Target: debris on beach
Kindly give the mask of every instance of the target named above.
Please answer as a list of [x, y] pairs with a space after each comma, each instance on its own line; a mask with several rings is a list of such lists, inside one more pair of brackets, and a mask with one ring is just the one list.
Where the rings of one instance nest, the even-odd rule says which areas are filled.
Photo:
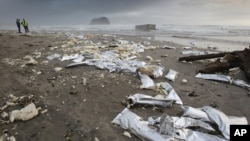
[[137, 72], [142, 72], [140, 73], [146, 74], [152, 78], [157, 78], [162, 77], [164, 69], [163, 67], [154, 65], [144, 65], [146, 66], [139, 67], [137, 70]]
[[10, 115], [10, 122], [14, 122], [14, 120], [20, 120], [24, 121], [29, 120], [38, 115], [38, 111], [34, 103], [32, 103], [23, 108], [19, 110], [15, 110], [10, 112], [9, 117]]
[[[24, 96], [18, 97], [11, 94], [6, 99], [5, 105], [3, 105], [0, 109], [1, 117], [4, 119], [0, 122], [5, 121], [5, 123], [11, 123], [15, 121], [16, 120], [26, 121], [31, 119], [37, 116], [38, 115], [40, 110], [42, 110], [41, 106], [37, 108], [34, 102], [33, 103], [34, 99], [33, 95], [29, 96]], [[22, 108], [20, 110], [20, 106], [24, 108]], [[12, 110], [15, 109], [17, 110]]]
[[176, 71], [172, 69], [169, 69], [169, 71], [167, 75], [165, 75], [165, 78], [171, 81], [176, 81], [174, 80], [178, 77], [179, 73]]
[[154, 97], [142, 94], [135, 94], [133, 95], [128, 97], [127, 99], [129, 102], [129, 107], [135, 106], [138, 105], [147, 105], [163, 107], [172, 107], [172, 106], [175, 101], [176, 100], [170, 99], [168, 99], [166, 95], [160, 98], [158, 97]]
[[231, 84], [233, 84], [240, 87], [244, 88], [248, 90], [250, 90], [250, 84], [249, 84], [246, 82], [245, 81], [236, 79], [236, 80], [231, 77], [231, 76], [216, 74], [205, 74], [199, 73], [194, 77], [198, 78], [210, 80], [220, 81], [225, 82]]
[[229, 70], [229, 69], [237, 67], [241, 68], [244, 72], [246, 76], [246, 78], [250, 79], [250, 68], [249, 64], [250, 60], [250, 49], [248, 48], [244, 49], [246, 50], [229, 52], [215, 53], [207, 54], [183, 57], [181, 57], [180, 56], [179, 61], [194, 61], [208, 59], [215, 58], [219, 58], [223, 57], [224, 58], [220, 61], [215, 62], [201, 71], [201, 72], [208, 73], [224, 72], [228, 72]]
[[[167, 113], [162, 114], [160, 117], [149, 117], [147, 121], [141, 117], [132, 112], [126, 108], [113, 119], [110, 123], [121, 126], [123, 129], [128, 130], [133, 134], [143, 140], [155, 140], [160, 141], [171, 140], [175, 140], [200, 141], [215, 140], [220, 141], [224, 141], [228, 140], [230, 135], [229, 132], [229, 126], [235, 124], [247, 125], [248, 123], [246, 117], [242, 117], [228, 116], [222, 112], [209, 106], [205, 106], [199, 109], [188, 107], [183, 107], [184, 114], [180, 117], [174, 117], [167, 115]], [[197, 127], [195, 128], [188, 128], [190, 127]], [[217, 126], [212, 126], [214, 124]]]

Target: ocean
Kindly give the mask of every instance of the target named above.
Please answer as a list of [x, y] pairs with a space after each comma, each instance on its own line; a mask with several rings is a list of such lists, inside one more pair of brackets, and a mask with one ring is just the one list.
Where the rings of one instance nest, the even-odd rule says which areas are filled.
[[[69, 33], [76, 32], [91, 33], [112, 34], [135, 35], [139, 35], [151, 39], [163, 41], [172, 42], [185, 46], [192, 46], [194, 45], [201, 48], [215, 47], [222, 51], [226, 51], [241, 50], [247, 47], [249, 47], [250, 43], [250, 26], [236, 26], [202, 25], [156, 25], [156, 30], [148, 31], [150, 32], [144, 31], [139, 31], [135, 30], [135, 25], [68, 25], [64, 26], [30, 26], [30, 31], [42, 32], [61, 31]], [[0, 30], [17, 30], [15, 26], [0, 26]]]

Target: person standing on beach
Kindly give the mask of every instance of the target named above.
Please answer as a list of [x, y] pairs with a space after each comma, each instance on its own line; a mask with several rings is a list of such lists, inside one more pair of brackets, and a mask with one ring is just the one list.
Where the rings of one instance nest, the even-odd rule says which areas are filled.
[[18, 28], [18, 33], [21, 33], [21, 28], [20, 19], [16, 19], [16, 23]]
[[26, 34], [27, 33], [29, 32], [28, 26], [28, 23], [24, 18], [21, 23], [23, 26]]

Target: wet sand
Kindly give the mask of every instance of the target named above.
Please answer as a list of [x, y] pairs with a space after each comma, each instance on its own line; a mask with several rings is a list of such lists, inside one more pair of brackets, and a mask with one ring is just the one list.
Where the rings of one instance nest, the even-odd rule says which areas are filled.
[[[100, 42], [110, 43], [115, 38], [130, 41], [137, 43], [145, 41], [149, 41], [153, 47], [173, 46], [177, 49], [166, 49], [160, 48], [152, 49], [148, 49], [144, 52], [137, 55], [137, 59], [149, 63], [146, 56], [150, 56], [155, 60], [161, 60], [159, 64], [165, 68], [164, 76], [170, 68], [179, 72], [178, 78], [173, 82], [168, 81], [163, 77], [154, 79], [155, 82], [163, 82], [167, 81], [171, 84], [186, 106], [192, 106], [197, 108], [210, 105], [215, 107], [230, 116], [246, 116], [250, 122], [250, 115], [248, 102], [249, 100], [248, 90], [232, 85], [224, 83], [198, 79], [194, 77], [199, 69], [204, 67], [208, 62], [198, 62], [186, 63], [178, 62], [178, 58], [182, 56], [182, 46], [177, 43], [158, 41], [146, 39], [141, 36], [118, 35], [112, 36], [104, 36], [100, 34], [85, 34], [86, 39], [77, 38], [78, 44], [76, 45], [68, 46], [69, 51], [62, 47], [73, 39], [61, 32], [45, 33], [37, 33], [33, 32], [31, 35], [17, 34], [12, 31], [1, 31], [0, 34], [0, 78], [1, 82], [0, 87], [0, 106], [4, 105], [10, 93], [16, 96], [30, 95], [34, 95], [34, 102], [36, 106], [49, 111], [40, 114], [36, 117], [27, 121], [15, 121], [12, 123], [0, 123], [0, 127], [1, 133], [7, 130], [9, 135], [13, 135], [17, 141], [24, 141], [31, 140], [42, 141], [47, 140], [60, 141], [69, 139], [74, 141], [87, 140], [94, 141], [96, 137], [101, 141], [119, 140], [120, 141], [133, 141], [140, 140], [136, 137], [129, 138], [121, 134], [125, 131], [121, 127], [112, 125], [111, 122], [115, 116], [126, 107], [120, 103], [129, 95], [137, 93], [141, 93], [153, 96], [158, 92], [151, 90], [143, 90], [139, 88], [141, 84], [140, 80], [136, 74], [111, 72], [110, 74], [107, 70], [100, 70], [93, 66], [79, 66], [71, 68], [63, 68], [72, 61], [61, 61], [57, 59], [49, 60], [46, 58], [53, 53], [63, 54], [78, 53], [69, 49], [78, 46], [84, 46], [84, 41], [92, 41], [94, 44]], [[149, 116], [160, 116], [163, 112], [176, 117], [182, 111], [180, 105], [175, 104], [170, 108], [159, 108], [162, 110], [155, 110], [151, 107], [141, 107], [131, 108], [132, 111], [146, 119]], [[24, 65], [26, 54], [34, 57], [38, 64], [34, 65]], [[230, 76], [236, 79], [246, 80], [243, 71]], [[62, 71], [57, 72], [53, 69], [57, 67], [63, 67]], [[191, 97], [187, 95], [191, 92], [195, 92], [196, 97]], [[187, 79], [187, 84], [182, 84], [182, 79]], [[82, 82], [83, 76], [86, 80], [86, 86]], [[109, 50], [114, 48], [104, 48], [99, 51]], [[6, 108], [7, 112], [13, 110], [13, 108]], [[78, 31], [77, 35], [84, 35]], [[167, 54], [167, 57], [161, 57]], [[151, 63], [156, 65], [159, 63]], [[0, 120], [8, 120], [2, 118]]]

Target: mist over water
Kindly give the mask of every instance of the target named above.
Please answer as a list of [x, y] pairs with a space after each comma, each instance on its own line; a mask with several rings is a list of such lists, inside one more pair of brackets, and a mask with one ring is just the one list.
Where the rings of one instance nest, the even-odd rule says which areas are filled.
[[[86, 33], [86, 32], [90, 33], [111, 34], [136, 35], [152, 37], [152, 39], [163, 41], [172, 42], [186, 46], [191, 46], [190, 42], [191, 43], [195, 43], [197, 47], [206, 48], [209, 46], [216, 47], [220, 50], [223, 51], [242, 50], [250, 45], [250, 26], [225, 26], [203, 25], [199, 25], [195, 26], [191, 25], [157, 25], [156, 30], [148, 31], [149, 32], [143, 31], [139, 31], [135, 30], [135, 25], [66, 25], [64, 26], [38, 26], [30, 27], [30, 31], [40, 32], [44, 32], [59, 31], [71, 33], [78, 32]], [[12, 30], [17, 30], [15, 26], [2, 26], [0, 29], [5, 30], [3, 29]]]

